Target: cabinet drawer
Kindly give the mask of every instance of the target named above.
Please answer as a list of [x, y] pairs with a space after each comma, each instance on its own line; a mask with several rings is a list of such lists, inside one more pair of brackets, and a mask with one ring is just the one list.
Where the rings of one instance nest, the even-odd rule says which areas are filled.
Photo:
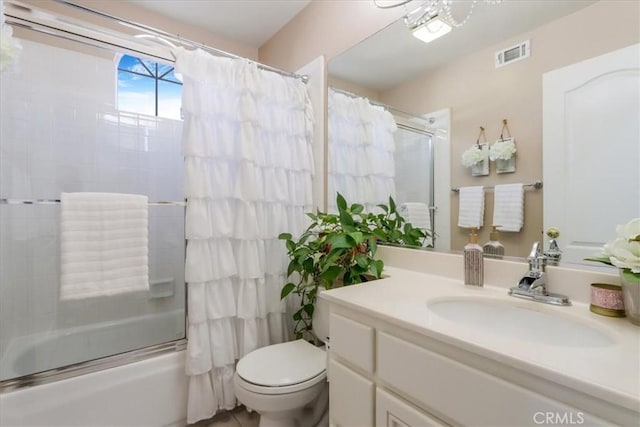
[[377, 387], [376, 392], [376, 427], [442, 427], [447, 426], [443, 422], [411, 406], [395, 396]]
[[334, 360], [330, 360], [329, 364], [330, 386], [329, 390], [330, 398], [330, 414], [331, 424], [342, 427], [365, 427], [374, 425], [374, 408], [375, 386], [373, 382], [358, 374], [339, 363]]
[[334, 314], [330, 314], [330, 335], [331, 351], [358, 367], [369, 373], [373, 373], [374, 369], [374, 342], [375, 332], [373, 328], [341, 316]]
[[549, 413], [555, 414], [559, 417], [583, 422], [590, 425], [603, 425], [604, 421], [558, 402], [430, 351], [387, 334], [379, 332], [377, 342], [377, 364], [378, 378], [382, 380], [399, 391], [412, 397], [439, 416], [456, 424], [471, 425], [514, 426], [539, 425], [539, 419]]

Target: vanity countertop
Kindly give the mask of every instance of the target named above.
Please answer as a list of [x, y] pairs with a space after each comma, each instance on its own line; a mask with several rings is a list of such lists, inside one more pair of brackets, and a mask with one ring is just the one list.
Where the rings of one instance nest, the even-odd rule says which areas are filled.
[[[385, 278], [359, 286], [351, 286], [330, 290], [320, 294], [321, 299], [337, 304], [456, 347], [485, 357], [614, 404], [640, 413], [640, 328], [631, 324], [627, 319], [603, 317], [590, 312], [587, 304], [575, 303], [567, 308], [523, 300], [508, 296], [506, 288], [487, 285], [481, 288], [466, 287], [460, 280], [385, 266]], [[498, 303], [505, 302], [527, 309], [567, 317], [575, 321], [587, 324], [602, 332], [613, 340], [613, 344], [602, 346], [574, 346], [559, 344], [552, 345], [515, 339], [486, 329], [473, 327], [445, 319], [430, 312], [427, 306], [428, 301], [461, 298], [486, 298]], [[477, 322], [480, 327], [484, 319], [478, 317]]]

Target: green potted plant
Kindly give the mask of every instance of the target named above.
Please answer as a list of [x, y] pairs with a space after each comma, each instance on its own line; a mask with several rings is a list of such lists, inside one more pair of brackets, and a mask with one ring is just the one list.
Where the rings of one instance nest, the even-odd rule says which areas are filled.
[[306, 214], [312, 221], [308, 228], [296, 239], [289, 233], [280, 234], [279, 239], [284, 240], [290, 260], [287, 273], [291, 281], [285, 284], [281, 292], [281, 298], [285, 298], [292, 293], [300, 298], [300, 307], [293, 315], [295, 337], [300, 338], [311, 339], [312, 320], [318, 291], [342, 285], [347, 286], [381, 278], [384, 266], [383, 261], [375, 258], [379, 242], [421, 247], [428, 233], [407, 223], [397, 210], [394, 200], [390, 197], [388, 205], [378, 205], [382, 212], [377, 214], [364, 211], [364, 206], [359, 204], [348, 205], [343, 196], [338, 193], [337, 200], [338, 214], [332, 214], [320, 212]]

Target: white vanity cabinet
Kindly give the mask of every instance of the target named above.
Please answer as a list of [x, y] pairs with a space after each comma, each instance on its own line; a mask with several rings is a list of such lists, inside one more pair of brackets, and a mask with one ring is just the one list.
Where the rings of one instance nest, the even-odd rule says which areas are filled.
[[336, 354], [340, 354], [341, 361], [330, 358], [328, 366], [328, 372], [330, 384], [330, 407], [332, 421], [335, 426], [369, 426], [374, 425], [375, 384], [373, 378], [375, 365], [374, 361], [375, 329], [364, 324], [336, 314], [330, 314], [330, 341], [331, 349], [336, 349]]
[[[500, 363], [456, 349], [452, 346], [407, 330], [378, 318], [351, 311], [332, 302], [330, 320], [330, 344], [328, 371], [330, 384], [330, 425], [337, 427], [363, 427], [367, 426], [412, 427], [455, 425], [515, 426], [556, 425], [601, 425], [624, 424], [624, 420], [605, 421], [590, 414], [586, 411], [600, 411], [600, 406], [587, 400], [584, 407], [579, 408], [546, 396], [547, 384], [507, 368], [502, 372]], [[535, 390], [522, 386], [522, 382], [531, 384]], [[564, 389], [558, 396], [565, 392], [570, 396], [571, 390]], [[521, 385], [505, 379], [515, 378]]]
[[375, 383], [370, 379], [357, 373], [344, 365], [334, 360], [330, 360], [328, 367], [329, 371], [330, 391], [330, 414], [333, 424], [337, 426], [370, 426], [374, 425], [374, 421]]
[[444, 422], [410, 405], [395, 395], [380, 388], [376, 389], [375, 412], [375, 425], [383, 427], [434, 427], [447, 426]]
[[330, 417], [332, 426], [343, 427], [383, 426], [394, 427], [408, 427], [445, 426], [443, 422], [406, 402], [376, 383], [377, 379], [375, 362], [376, 356], [376, 331], [374, 327], [332, 312], [330, 319], [330, 336], [331, 348], [328, 369], [330, 385]]

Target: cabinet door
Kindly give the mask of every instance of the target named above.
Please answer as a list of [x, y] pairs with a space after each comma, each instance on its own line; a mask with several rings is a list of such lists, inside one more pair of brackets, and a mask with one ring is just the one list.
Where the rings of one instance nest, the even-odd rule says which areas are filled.
[[448, 425], [441, 421], [413, 407], [391, 394], [377, 387], [376, 394], [376, 427], [440, 427]]
[[330, 419], [332, 424], [342, 427], [365, 427], [374, 425], [374, 404], [375, 386], [373, 382], [347, 368], [334, 360], [330, 360], [329, 364], [330, 386]]
[[383, 332], [379, 332], [377, 342], [377, 368], [378, 379], [431, 410], [438, 413], [455, 424], [474, 426], [478, 425], [491, 426], [536, 426], [543, 423], [551, 424], [558, 421], [597, 426], [611, 424], [587, 413], [466, 365], [402, 340]]
[[357, 367], [362, 369], [368, 373], [373, 373], [374, 369], [374, 352], [375, 332], [372, 327], [332, 313], [330, 316], [330, 339], [332, 352], [340, 356]]

